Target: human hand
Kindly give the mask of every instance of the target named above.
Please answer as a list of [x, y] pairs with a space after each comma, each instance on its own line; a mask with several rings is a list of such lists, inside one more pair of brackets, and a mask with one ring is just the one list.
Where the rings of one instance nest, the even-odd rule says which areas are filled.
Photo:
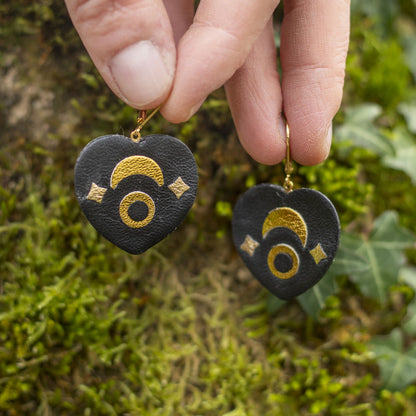
[[286, 143], [282, 109], [290, 128], [290, 143], [293, 160], [306, 165], [321, 163], [327, 156], [330, 148], [332, 120], [341, 102], [349, 34], [349, 0], [284, 0], [285, 15], [281, 31], [281, 47], [282, 85], [276, 67], [276, 50], [273, 36], [272, 15], [280, 0], [202, 0], [194, 16], [193, 0], [66, 0], [67, 7], [76, 28], [97, 68], [110, 88], [124, 101], [133, 107], [143, 109], [155, 107], [163, 103], [161, 110], [164, 117], [171, 122], [181, 122], [190, 118], [211, 92], [225, 84], [227, 96], [241, 143], [252, 157], [261, 163], [272, 164], [280, 162], [285, 156]]

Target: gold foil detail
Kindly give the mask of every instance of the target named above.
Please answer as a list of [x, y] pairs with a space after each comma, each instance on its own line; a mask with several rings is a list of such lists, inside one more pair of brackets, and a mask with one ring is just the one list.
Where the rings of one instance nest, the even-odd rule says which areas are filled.
[[104, 196], [107, 190], [108, 189], [99, 186], [93, 182], [86, 198], [89, 200], [91, 200], [101, 204]]
[[273, 229], [278, 227], [282, 227], [287, 228], [291, 230], [297, 234], [301, 241], [304, 247], [306, 245], [307, 235], [307, 227], [305, 222], [301, 215], [296, 211], [290, 208], [286, 207], [280, 207], [282, 208], [277, 208], [271, 211], [266, 218], [263, 224], [263, 231], [262, 229], [263, 238], [266, 238], [267, 234]]
[[[270, 251], [268, 255], [268, 264], [269, 268], [273, 275], [280, 279], [284, 279], [286, 280], [292, 278], [297, 272], [299, 268], [299, 258], [297, 254], [293, 249], [293, 248], [285, 244], [280, 244], [273, 247]], [[274, 263], [277, 256], [283, 253], [288, 254], [292, 260], [292, 266], [290, 270], [286, 272], [281, 272], [277, 270]]]
[[250, 255], [251, 256], [253, 255], [256, 249], [259, 245], [260, 244], [251, 237], [252, 236], [247, 235], [245, 238], [244, 242], [241, 244], [240, 249], [244, 251]]
[[[133, 192], [126, 195], [123, 199], [120, 204], [119, 211], [120, 217], [127, 226], [131, 228], [141, 228], [145, 226], [151, 222], [154, 216], [155, 212], [155, 206], [154, 202], [151, 197], [147, 194], [142, 192]], [[128, 213], [130, 206], [137, 201], [143, 202], [147, 205], [148, 213], [145, 219], [140, 221], [136, 221], [132, 219]]]
[[310, 253], [314, 259], [316, 264], [318, 264], [327, 257], [327, 256], [322, 247], [320, 243], [315, 247], [315, 248], [310, 251]]
[[160, 187], [164, 184], [164, 180], [163, 173], [160, 167], [153, 159], [143, 156], [136, 156], [131, 156], [124, 159], [117, 164], [112, 172], [110, 184], [113, 189], [124, 179], [132, 175], [143, 175], [147, 176], [151, 178], [157, 182]]
[[167, 187], [176, 195], [177, 199], [180, 199], [184, 192], [185, 192], [191, 188], [183, 181], [181, 177], [178, 177], [175, 182], [174, 182]]

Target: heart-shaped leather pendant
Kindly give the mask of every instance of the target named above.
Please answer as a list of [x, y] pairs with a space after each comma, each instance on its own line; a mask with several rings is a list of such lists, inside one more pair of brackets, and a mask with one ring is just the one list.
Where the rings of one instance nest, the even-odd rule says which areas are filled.
[[303, 293], [317, 283], [324, 275], [334, 259], [339, 243], [340, 225], [338, 215], [331, 201], [320, 192], [305, 188], [292, 191], [288, 193], [281, 187], [273, 184], [261, 184], [250, 189], [240, 197], [234, 210], [232, 228], [234, 243], [245, 264], [262, 285], [279, 298], [289, 300]]
[[186, 216], [195, 201], [198, 183], [198, 175], [196, 163], [189, 148], [178, 139], [165, 135], [151, 135], [143, 137], [137, 142], [121, 135], [106, 135], [91, 141], [82, 151], [75, 165], [75, 192], [82, 210], [95, 229], [115, 245], [132, 254], [140, 254], [160, 241], [177, 228]]

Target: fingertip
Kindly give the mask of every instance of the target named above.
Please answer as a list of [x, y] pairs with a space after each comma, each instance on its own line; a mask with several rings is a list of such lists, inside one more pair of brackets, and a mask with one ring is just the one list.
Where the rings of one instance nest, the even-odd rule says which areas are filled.
[[230, 1], [214, 0], [200, 1], [194, 18], [193, 23], [181, 39], [178, 45], [177, 67], [173, 89], [162, 110], [166, 118], [173, 122], [182, 122], [190, 118], [198, 109], [208, 95], [225, 84], [245, 62], [250, 50], [267, 23], [276, 5], [276, 0], [266, 0], [261, 8], [254, 2], [246, 1], [242, 3], [237, 0]]
[[176, 60], [176, 51], [171, 24], [162, 0], [124, 1], [92, 0], [66, 0], [66, 4], [74, 25], [95, 65], [105, 81], [115, 94], [132, 107], [144, 109], [150, 108], [160, 105], [167, 97], [171, 89], [175, 72]]
[[178, 102], [169, 98], [167, 102], [164, 103], [160, 110], [161, 113], [166, 120], [173, 123], [182, 123], [187, 121], [194, 115], [195, 115], [205, 101], [205, 98], [195, 104], [190, 108], [185, 105], [180, 106], [175, 104]]
[[271, 151], [267, 150], [263, 151], [258, 148], [252, 150], [246, 149], [247, 153], [257, 162], [264, 165], [273, 166], [278, 164], [282, 162], [285, 156], [284, 150], [279, 152], [276, 147]]
[[142, 109], [151, 108], [160, 105], [168, 95], [171, 88], [174, 76], [174, 65], [175, 59], [167, 54], [163, 55], [157, 46], [145, 39], [125, 48], [114, 56], [109, 63], [110, 72], [114, 82], [117, 87], [120, 98], [132, 107]]
[[290, 142], [291, 157], [296, 162], [301, 165], [307, 166], [318, 165], [326, 160], [330, 152], [332, 137], [332, 122], [329, 127], [309, 132], [309, 134], [306, 134], [301, 131], [291, 131]]
[[249, 126], [247, 126], [238, 132], [240, 141], [243, 147], [251, 157], [259, 163], [266, 165], [275, 165], [281, 162], [285, 158], [286, 152], [285, 124], [283, 119], [280, 115], [276, 123], [272, 125], [268, 124], [261, 124], [256, 126], [255, 130], [251, 130]]

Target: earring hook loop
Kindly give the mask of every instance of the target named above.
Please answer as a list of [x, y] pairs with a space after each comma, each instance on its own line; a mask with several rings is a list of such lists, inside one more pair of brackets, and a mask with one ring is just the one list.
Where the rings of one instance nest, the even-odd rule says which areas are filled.
[[290, 146], [290, 131], [288, 123], [286, 121], [286, 149], [285, 168], [285, 172], [286, 176], [285, 178], [283, 187], [287, 193], [291, 192], [293, 190], [294, 184], [292, 180], [291, 179], [291, 175], [293, 171], [293, 164], [291, 159]]
[[160, 107], [160, 106], [156, 108], [148, 115], [147, 114], [147, 110], [140, 110], [137, 120], [137, 127], [131, 132], [130, 136], [131, 140], [135, 142], [139, 142], [141, 138], [141, 130], [148, 121], [159, 111]]

